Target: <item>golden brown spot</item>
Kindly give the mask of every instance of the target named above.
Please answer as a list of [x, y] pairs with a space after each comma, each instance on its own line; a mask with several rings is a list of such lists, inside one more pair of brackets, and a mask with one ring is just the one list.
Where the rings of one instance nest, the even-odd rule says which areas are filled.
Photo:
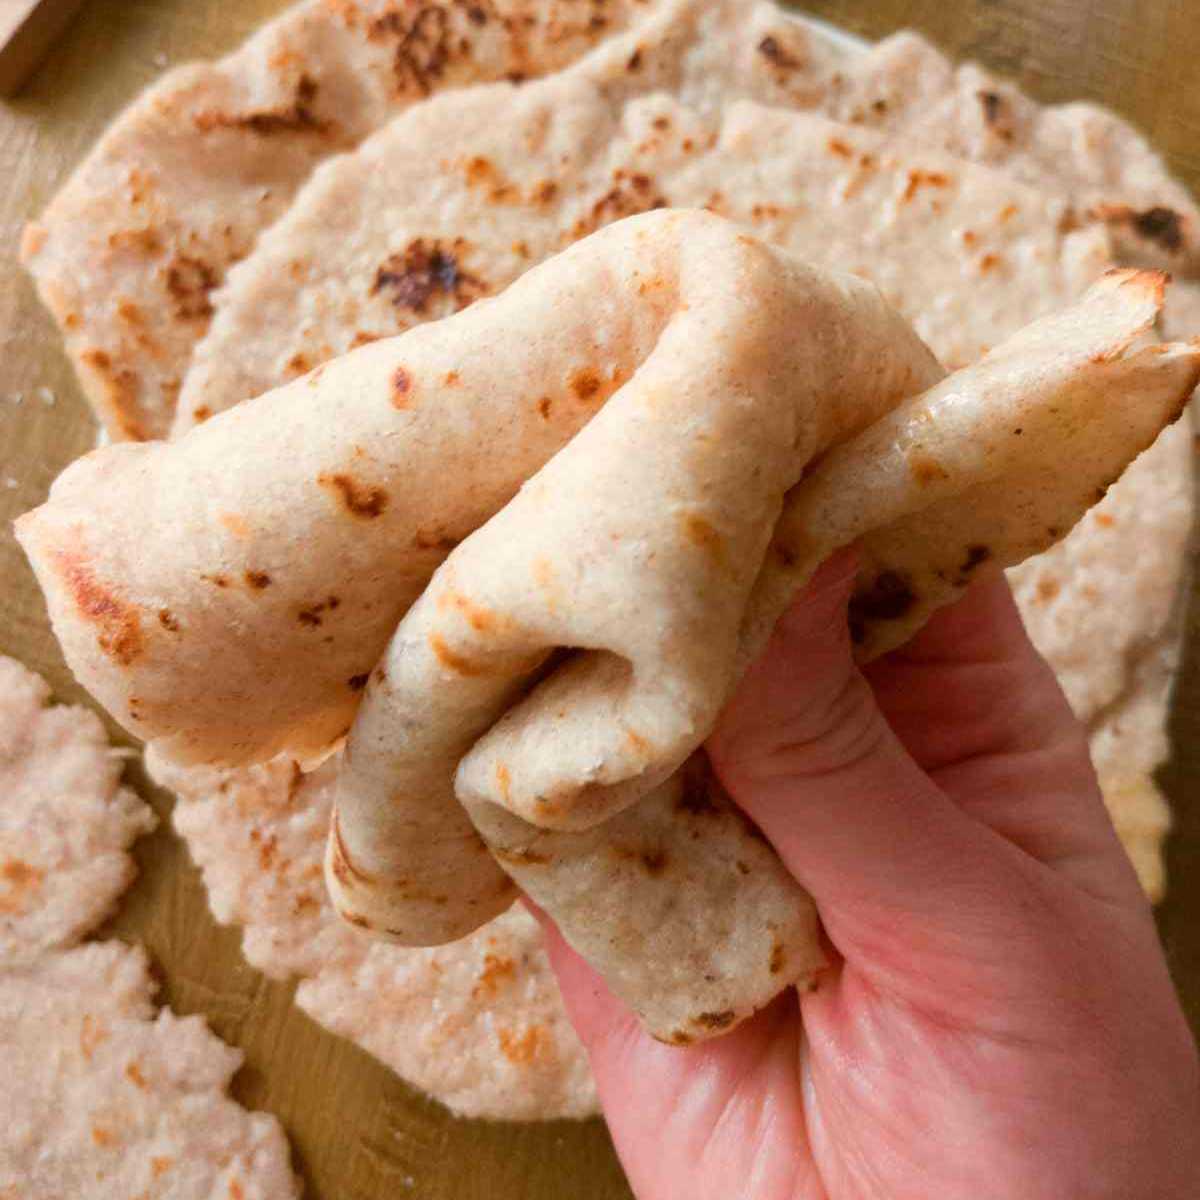
[[558, 194], [558, 184], [552, 180], [544, 180], [533, 189], [532, 198], [534, 203], [542, 205], [551, 203]]
[[400, 410], [408, 408], [411, 402], [413, 386], [412, 378], [406, 369], [398, 366], [391, 377], [391, 402], [394, 407]]
[[[353, 350], [375, 342], [381, 340], [384, 335], [369, 331], [356, 331], [350, 343], [350, 349]], [[323, 368], [318, 367], [312, 379], [314, 384], [319, 377], [319, 373]]]
[[724, 1010], [715, 1012], [702, 1012], [694, 1018], [695, 1023], [707, 1029], [718, 1030], [726, 1028], [732, 1024], [736, 1015], [734, 1010]]
[[964, 244], [969, 247], [973, 247], [978, 241], [978, 236], [974, 230], [967, 229], [962, 231], [961, 237]]
[[460, 592], [446, 591], [438, 598], [437, 605], [440, 610], [454, 609], [460, 613], [477, 632], [495, 631], [504, 623], [503, 619], [483, 606], [476, 604]]
[[105, 350], [93, 348], [82, 352], [80, 356], [81, 361], [99, 375], [106, 395], [124, 433], [132, 440], [146, 440], [146, 432], [130, 411], [137, 403], [141, 384], [139, 375], [129, 367], [115, 367], [112, 357]]
[[675, 1030], [669, 1036], [669, 1042], [674, 1045], [683, 1046], [690, 1045], [694, 1040], [691, 1034], [683, 1030]]
[[201, 573], [200, 578], [204, 581], [210, 583], [220, 589], [226, 589], [230, 586], [228, 577], [223, 574], [207, 574]]
[[221, 513], [218, 518], [220, 522], [230, 533], [239, 538], [245, 538], [251, 533], [250, 523], [241, 514], [231, 513]]
[[369, 672], [354, 675], [349, 678], [347, 682], [350, 689], [357, 692], [363, 690], [366, 686], [369, 679]]
[[632, 53], [628, 59], [626, 65], [627, 72], [636, 72], [640, 70], [643, 61], [641, 49], [637, 48]]
[[503, 801], [506, 803], [509, 801], [511, 792], [511, 776], [509, 770], [505, 764], [501, 763], [496, 765], [495, 772], [496, 784]]
[[115, 592], [104, 585], [94, 576], [81, 557], [61, 551], [56, 556], [60, 574], [80, 615], [86, 620], [97, 626], [97, 644], [106, 655], [119, 665], [129, 665], [141, 655], [143, 648], [141, 625], [137, 609], [121, 600]]
[[193, 321], [206, 321], [213, 313], [210, 294], [219, 282], [218, 275], [212, 266], [196, 258], [182, 255], [175, 258], [165, 269], [165, 281], [167, 290], [173, 301], [175, 314], [180, 320]]
[[237, 1179], [232, 1179], [229, 1184], [228, 1192], [229, 1194], [229, 1200], [245, 1200], [245, 1193], [240, 1183]]
[[487, 668], [483, 665], [460, 654], [453, 650], [437, 632], [429, 634], [429, 644], [438, 660], [447, 668], [465, 676], [477, 676], [486, 673]]
[[355, 517], [361, 519], [371, 519], [379, 517], [387, 507], [388, 495], [383, 488], [366, 485], [345, 473], [322, 473], [316, 481], [322, 486], [335, 492], [348, 512]]
[[206, 405], [202, 405], [196, 407], [193, 411], [193, 416], [197, 423], [202, 423], [208, 419], [213, 415], [210, 407]]
[[853, 157], [854, 153], [853, 148], [840, 138], [834, 137], [829, 139], [828, 146], [830, 152], [840, 157], [847, 158]]
[[155, 1178], [159, 1178], [169, 1170], [173, 1164], [173, 1159], [168, 1156], [153, 1156], [150, 1160], [151, 1171]]
[[1000, 211], [997, 217], [998, 222], [1003, 224], [1007, 222], [1017, 215], [1019, 210], [1017, 204], [1013, 203], [1009, 203]]
[[981, 274], [986, 274], [997, 268], [1001, 264], [1002, 260], [1001, 256], [993, 252], [987, 252], [980, 260], [979, 267]]
[[244, 574], [245, 581], [253, 590], [263, 590], [270, 586], [272, 582], [271, 576], [264, 571], [248, 570]]
[[447, 386], [456, 386], [460, 381], [460, 376], [459, 372], [455, 370], [451, 370], [446, 373], [443, 383]]
[[158, 619], [161, 626], [166, 630], [174, 633], [180, 631], [180, 625], [178, 620], [167, 608], [163, 608], [158, 611]]
[[651, 123], [653, 128], [658, 131], [663, 132], [668, 131], [671, 127], [671, 122], [668, 116], [661, 115], [654, 118]]
[[901, 196], [901, 202], [906, 203], [912, 200], [922, 187], [948, 187], [952, 181], [950, 177], [943, 172], [927, 171], [918, 168], [908, 171], [906, 187]]
[[484, 956], [483, 967], [472, 990], [472, 998], [479, 999], [494, 997], [499, 991], [501, 986], [507, 984], [515, 978], [515, 963], [513, 959], [488, 952]]
[[1055, 578], [1048, 576], [1044, 576], [1038, 580], [1036, 587], [1037, 597], [1043, 603], [1053, 600], [1060, 592], [1061, 586]]
[[768, 967], [770, 975], [778, 974], [784, 967], [786, 960], [786, 952], [782, 943], [775, 941], [772, 946]]
[[1103, 527], [1111, 527], [1115, 524], [1115, 520], [1110, 514], [1098, 512], [1094, 514], [1095, 522]]
[[9, 885], [9, 895], [0, 895], [0, 914], [18, 914], [24, 911], [29, 894], [39, 888], [45, 874], [44, 870], [32, 866], [22, 860], [12, 859], [0, 866], [0, 878]]
[[212, 109], [197, 112], [193, 117], [195, 128], [204, 133], [219, 129], [242, 129], [260, 136], [270, 136], [282, 133], [322, 134], [332, 129], [332, 122], [318, 117], [312, 109], [319, 90], [319, 83], [306, 73], [300, 76], [291, 103], [274, 108], [235, 114]]
[[542, 396], [537, 403], [537, 411], [544, 420], [549, 420], [552, 409], [552, 400], [547, 396]]
[[682, 518], [682, 527], [684, 535], [691, 543], [699, 548], [719, 566], [727, 566], [727, 558], [724, 540], [718, 530], [705, 518], [695, 513], [689, 513]]
[[141, 1089], [147, 1088], [147, 1080], [135, 1062], [129, 1062], [125, 1068], [125, 1076], [136, 1086]]
[[625, 733], [626, 739], [632, 749], [639, 755], [648, 757], [652, 749], [651, 743], [644, 737], [634, 730], [630, 729], [626, 729]]
[[922, 454], [914, 454], [909, 457], [909, 466], [911, 474], [919, 485], [926, 486], [932, 483], [950, 478], [950, 473], [938, 462], [932, 457]]
[[584, 368], [575, 372], [570, 379], [570, 387], [577, 398], [585, 402], [591, 401], [602, 389], [603, 383], [599, 374], [593, 368]]
[[94, 1144], [99, 1147], [109, 1147], [115, 1144], [116, 1140], [116, 1136], [111, 1130], [104, 1126], [99, 1124], [94, 1124], [91, 1129], [91, 1137]]
[[297, 352], [289, 359], [285, 365], [285, 372], [292, 377], [296, 377], [308, 373], [312, 368], [312, 364], [308, 357], [302, 352]]
[[84, 1014], [80, 1034], [80, 1050], [86, 1060], [90, 1061], [99, 1045], [108, 1038], [108, 1029], [102, 1025], [90, 1014]]
[[517, 1065], [528, 1065], [543, 1053], [549, 1051], [549, 1040], [545, 1027], [538, 1025], [530, 1025], [519, 1035], [507, 1029], [500, 1029], [497, 1034], [502, 1053], [509, 1061]]

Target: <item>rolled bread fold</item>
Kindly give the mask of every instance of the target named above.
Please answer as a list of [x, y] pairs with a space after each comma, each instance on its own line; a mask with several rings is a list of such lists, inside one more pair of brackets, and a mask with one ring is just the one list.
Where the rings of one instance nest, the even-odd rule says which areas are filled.
[[1071, 311], [1043, 320], [949, 380], [911, 329], [861, 280], [814, 272], [710, 214], [678, 210], [635, 217], [602, 230], [467, 312], [367, 347], [217, 418], [173, 444], [109, 447], [74, 465], [19, 527], [72, 667], [119, 719], [174, 758], [227, 762], [324, 751], [351, 726], [327, 864], [334, 898], [350, 920], [412, 944], [445, 941], [470, 931], [512, 901], [512, 877], [546, 908], [657, 1036], [681, 1043], [726, 1030], [790, 983], [804, 984], [821, 960], [812, 904], [718, 789], [688, 784], [704, 771], [696, 750], [786, 603], [832, 549], [859, 540], [867, 563], [851, 615], [864, 655], [899, 644], [985, 560], [1005, 566], [1056, 541], [1180, 409], [1200, 375], [1196, 346], [1155, 346], [1150, 334], [1165, 282], [1156, 272], [1114, 272]]

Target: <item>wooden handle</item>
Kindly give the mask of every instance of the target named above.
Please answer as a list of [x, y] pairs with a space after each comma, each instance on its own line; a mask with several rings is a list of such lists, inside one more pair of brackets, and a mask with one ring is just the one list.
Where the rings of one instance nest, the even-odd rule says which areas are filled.
[[80, 6], [81, 0], [0, 0], [0, 96], [8, 97], [15, 94], [33, 71]]

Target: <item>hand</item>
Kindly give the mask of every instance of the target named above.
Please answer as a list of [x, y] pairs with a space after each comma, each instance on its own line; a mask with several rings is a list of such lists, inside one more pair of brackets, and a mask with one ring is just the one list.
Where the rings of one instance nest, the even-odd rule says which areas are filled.
[[1200, 1195], [1200, 1076], [1196, 1048], [1172, 989], [1151, 916], [1103, 808], [1083, 736], [1050, 671], [1031, 648], [1003, 577], [982, 578], [959, 604], [940, 613], [910, 645], [860, 673], [852, 664], [845, 612], [855, 563], [847, 553], [828, 563], [782, 621], [767, 653], [745, 680], [707, 747], [721, 780], [816, 900], [829, 940], [831, 966], [801, 998], [789, 993], [724, 1038], [685, 1050], [655, 1043], [551, 928], [550, 951], [571, 1016], [588, 1050], [612, 1137], [639, 1200], [1093, 1200], [1193, 1200]]

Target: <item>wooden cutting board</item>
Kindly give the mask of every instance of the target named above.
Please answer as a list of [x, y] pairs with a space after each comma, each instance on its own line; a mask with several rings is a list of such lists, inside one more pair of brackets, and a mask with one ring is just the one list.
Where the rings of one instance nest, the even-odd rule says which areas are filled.
[[[268, 1109], [282, 1118], [312, 1200], [370, 1200], [411, 1196], [429, 1200], [613, 1200], [630, 1195], [600, 1122], [513, 1126], [458, 1121], [413, 1093], [369, 1056], [318, 1028], [291, 1004], [291, 987], [266, 980], [241, 960], [238, 931], [218, 927], [208, 914], [198, 873], [166, 825], [136, 848], [142, 876], [105, 933], [143, 941], [164, 972], [162, 998], [182, 1013], [203, 1012], [217, 1033], [247, 1054], [234, 1091], [247, 1106]], [[19, 229], [40, 209], [114, 114], [169, 64], [223, 53], [284, 4], [281, 0], [90, 0], [15, 102], [0, 103], [0, 649], [44, 673], [64, 700], [86, 700], [64, 666], [50, 633], [31, 575], [9, 532], [10, 519], [40, 501], [56, 472], [94, 443], [94, 429], [52, 327], [14, 259]], [[810, 0], [805, 9], [873, 39], [907, 24], [931, 34], [951, 55], [976, 57], [1015, 76], [1041, 100], [1093, 98], [1112, 105], [1145, 127], [1183, 177], [1200, 187], [1200, 64], [1190, 49], [1200, 43], [1200, 6], [1169, 0]], [[1200, 592], [1190, 607], [1190, 653], [1174, 716], [1175, 759], [1163, 777], [1179, 818], [1169, 857], [1173, 888], [1159, 919], [1175, 975], [1197, 1029], [1200, 1020]], [[134, 769], [131, 780], [165, 817], [170, 801]]]

